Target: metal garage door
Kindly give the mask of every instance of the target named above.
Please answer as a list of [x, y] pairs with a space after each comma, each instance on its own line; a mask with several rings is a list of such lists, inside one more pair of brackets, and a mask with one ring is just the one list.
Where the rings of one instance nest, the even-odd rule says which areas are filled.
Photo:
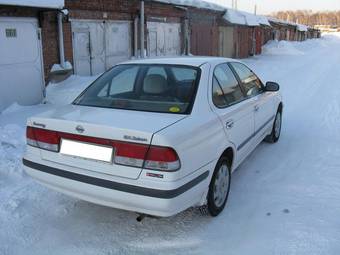
[[42, 55], [40, 37], [40, 33], [38, 29], [37, 20], [29, 18], [0, 18], [0, 111], [1, 111], [12, 103], [16, 102], [22, 105], [30, 105], [38, 103], [42, 101], [44, 87], [42, 61]]
[[73, 46], [75, 73], [79, 75], [95, 75], [103, 72], [119, 62], [127, 60], [131, 57], [131, 23], [127, 21], [84, 21], [76, 20], [72, 22]]
[[148, 36], [147, 40], [148, 44], [147, 43], [148, 56], [154, 57], [157, 56], [175, 56], [181, 54], [181, 23], [173, 23], [151, 22], [147, 22]]
[[209, 24], [196, 22], [191, 25], [191, 54], [198, 56], [212, 56], [216, 54], [218, 54], [218, 49], [217, 49], [215, 54], [214, 45], [214, 41], [215, 29], [213, 25], [209, 23], [207, 23]]

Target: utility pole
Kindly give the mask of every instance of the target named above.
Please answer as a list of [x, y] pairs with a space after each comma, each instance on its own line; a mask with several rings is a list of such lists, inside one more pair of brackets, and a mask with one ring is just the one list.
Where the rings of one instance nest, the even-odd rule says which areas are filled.
[[255, 4], [254, 10], [254, 14], [257, 15], [257, 5]]

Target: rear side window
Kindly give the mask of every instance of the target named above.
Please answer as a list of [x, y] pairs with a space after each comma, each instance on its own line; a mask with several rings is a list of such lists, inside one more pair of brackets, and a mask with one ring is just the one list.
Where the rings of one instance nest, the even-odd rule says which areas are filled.
[[158, 112], [182, 114], [189, 114], [193, 105], [200, 77], [200, 69], [196, 67], [173, 65], [128, 64], [130, 65], [117, 65], [98, 79], [74, 101], [74, 104], [88, 106], [141, 111]]
[[258, 77], [247, 67], [244, 65], [240, 63], [231, 63], [232, 66], [239, 77], [241, 81], [241, 85], [244, 89], [246, 95], [249, 97], [255, 96], [263, 92], [262, 84]]
[[216, 78], [214, 76], [213, 81], [213, 103], [218, 107], [224, 107], [228, 106], [226, 99], [220, 86]]
[[214, 71], [213, 88], [213, 102], [216, 106], [221, 108], [226, 107], [239, 102], [243, 100], [244, 96], [236, 78], [231, 70], [227, 64], [223, 64], [216, 67]]

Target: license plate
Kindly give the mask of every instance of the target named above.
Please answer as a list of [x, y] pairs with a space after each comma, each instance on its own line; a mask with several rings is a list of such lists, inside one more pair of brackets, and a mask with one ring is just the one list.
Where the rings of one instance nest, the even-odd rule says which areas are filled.
[[105, 146], [97, 145], [86, 143], [63, 139], [61, 141], [61, 145], [60, 152], [61, 154], [76, 157], [98, 161], [108, 162], [111, 163], [112, 161], [113, 152], [113, 148]]

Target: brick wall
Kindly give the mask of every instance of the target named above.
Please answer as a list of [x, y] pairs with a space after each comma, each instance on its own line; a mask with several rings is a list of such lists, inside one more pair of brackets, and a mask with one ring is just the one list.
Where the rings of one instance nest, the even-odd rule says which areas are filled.
[[28, 8], [9, 6], [0, 5], [0, 17], [8, 16], [9, 17], [33, 17], [38, 18], [38, 14], [39, 12], [37, 9], [33, 8]]
[[[100, 19], [123, 20], [131, 20], [139, 14], [140, 6], [140, 0], [99, 0], [95, 1], [91, 0], [65, 0], [65, 6], [70, 12], [70, 18], [85, 19]], [[145, 1], [145, 15], [147, 19], [149, 15], [150, 16], [159, 16], [163, 17], [176, 18], [182, 18], [185, 12], [181, 9], [174, 6], [160, 3]], [[103, 17], [104, 12], [107, 16], [107, 18]]]
[[42, 13], [41, 18], [42, 37], [43, 53], [44, 68], [45, 78], [48, 82], [49, 77], [49, 73], [53, 65], [54, 64], [59, 63], [59, 53], [58, 38], [57, 15], [57, 11], [50, 11]]

